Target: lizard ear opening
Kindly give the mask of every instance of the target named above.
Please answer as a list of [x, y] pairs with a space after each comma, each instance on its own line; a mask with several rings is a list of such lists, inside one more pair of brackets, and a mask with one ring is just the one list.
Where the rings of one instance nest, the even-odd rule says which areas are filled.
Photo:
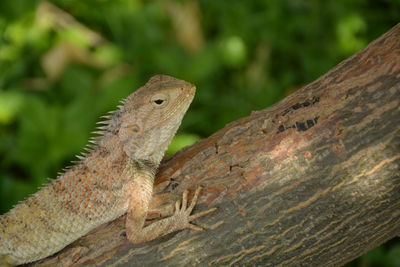
[[163, 107], [167, 105], [169, 101], [169, 96], [167, 94], [159, 93], [152, 96], [151, 101], [154, 106], [159, 107]]

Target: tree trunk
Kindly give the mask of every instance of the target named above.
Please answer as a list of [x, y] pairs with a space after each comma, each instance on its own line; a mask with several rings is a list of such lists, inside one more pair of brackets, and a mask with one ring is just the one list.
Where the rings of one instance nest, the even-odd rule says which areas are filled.
[[153, 241], [138, 245], [129, 244], [124, 234], [124, 217], [103, 226], [72, 244], [58, 254], [36, 263], [38, 266], [69, 265], [81, 266], [94, 265], [135, 266], [199, 266], [222, 265], [245, 266], [335, 266], [344, 264], [392, 238], [400, 233], [400, 107], [400, 23], [366, 48], [340, 64], [314, 82], [292, 94], [273, 106], [232, 123], [213, 135], [185, 149], [163, 162], [156, 181], [156, 193], [149, 218], [171, 214], [174, 202], [187, 187], [193, 191], [197, 184], [203, 187], [200, 200], [195, 211], [218, 207], [217, 211], [197, 220], [198, 225], [205, 226], [206, 230], [198, 232], [187, 230], [171, 234]]

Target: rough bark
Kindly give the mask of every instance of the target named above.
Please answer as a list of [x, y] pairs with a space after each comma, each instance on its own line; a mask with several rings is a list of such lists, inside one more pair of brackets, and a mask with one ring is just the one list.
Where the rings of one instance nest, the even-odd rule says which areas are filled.
[[124, 235], [124, 217], [103, 226], [69, 246], [59, 253], [38, 263], [37, 266], [69, 265], [82, 266], [93, 265], [134, 266], [206, 266], [210, 265], [263, 266], [339, 266], [351, 260], [394, 237], [400, 233], [400, 54], [400, 23], [366, 48], [340, 64], [314, 82], [292, 94], [273, 106], [232, 123], [210, 137], [199, 142], [164, 161], [157, 177], [156, 193], [150, 218], [170, 213], [174, 202], [186, 188], [194, 189], [196, 185], [202, 185], [204, 189], [197, 210], [201, 210], [214, 206], [218, 207], [218, 211], [198, 220], [199, 225], [208, 225], [209, 229], [199, 232], [186, 230], [140, 245], [129, 244]]

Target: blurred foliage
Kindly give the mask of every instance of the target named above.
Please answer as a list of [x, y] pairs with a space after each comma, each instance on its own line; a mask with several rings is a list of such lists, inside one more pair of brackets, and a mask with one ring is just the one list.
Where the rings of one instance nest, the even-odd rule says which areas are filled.
[[[154, 74], [163, 73], [187, 80], [197, 85], [197, 95], [170, 150], [172, 152], [211, 134], [230, 122], [247, 115], [253, 110], [265, 108], [301, 86], [310, 82], [394, 26], [400, 16], [400, 0], [253, 0], [249, 1], [181, 0], [150, 1], [138, 0], [57, 0], [50, 2], [35, 0], [1, 0], [0, 6], [0, 213], [7, 211], [11, 206], [45, 182], [47, 177], [55, 177], [58, 171], [65, 167], [84, 146], [99, 117], [115, 107], [118, 101], [143, 84]], [[385, 264], [380, 266], [399, 266], [399, 244], [389, 249], [379, 248], [362, 258], [363, 266], [376, 266], [376, 261]]]

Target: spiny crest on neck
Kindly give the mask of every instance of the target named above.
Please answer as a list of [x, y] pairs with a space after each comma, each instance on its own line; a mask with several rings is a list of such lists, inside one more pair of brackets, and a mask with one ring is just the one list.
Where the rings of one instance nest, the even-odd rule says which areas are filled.
[[[95, 136], [90, 137], [88, 143], [85, 147], [83, 152], [77, 155], [78, 161], [73, 161], [72, 163], [76, 164], [84, 160], [89, 154], [94, 152], [99, 145], [106, 139], [110, 138], [112, 136], [117, 134], [120, 127], [121, 122], [120, 121], [120, 117], [123, 111], [123, 108], [127, 101], [129, 97], [128, 97], [120, 101], [120, 103], [115, 110], [108, 112], [107, 115], [101, 116], [101, 120], [96, 123], [96, 129], [91, 133]], [[68, 170], [71, 167], [67, 167], [64, 171]]]

